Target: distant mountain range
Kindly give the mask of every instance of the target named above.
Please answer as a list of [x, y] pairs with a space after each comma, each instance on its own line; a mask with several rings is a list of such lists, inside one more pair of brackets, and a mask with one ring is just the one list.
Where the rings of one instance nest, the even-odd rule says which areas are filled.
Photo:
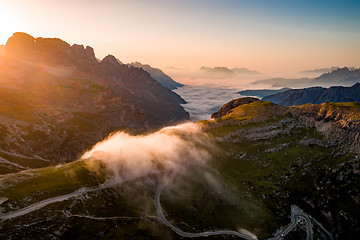
[[230, 69], [234, 72], [239, 75], [244, 74], [260, 74], [260, 72], [253, 70], [252, 70], [245, 68], [232, 68], [234, 69]]
[[142, 64], [139, 62], [132, 62], [134, 63], [126, 64], [129, 66], [141, 68], [150, 74], [152, 78], [153, 78], [165, 87], [171, 89], [169, 90], [173, 90], [179, 87], [185, 86], [175, 81], [169, 76], [165, 74], [162, 70], [155, 68], [151, 67], [151, 66], [146, 64]]
[[261, 98], [271, 95], [290, 90], [290, 88], [280, 88], [282, 89], [275, 90], [267, 89], [253, 90], [249, 90], [239, 91], [238, 93], [243, 96], [253, 96]]
[[271, 78], [267, 79], [259, 80], [253, 82], [252, 84], [255, 85], [265, 85], [276, 88], [302, 88], [310, 86], [311, 82], [314, 79], [310, 78]]
[[[334, 66], [333, 67], [325, 68], [314, 69], [308, 70], [304, 70], [300, 72], [302, 73], [316, 73], [321, 74], [330, 72], [334, 70], [336, 70], [341, 67]], [[350, 70], [354, 70], [357, 68], [351, 67], [349, 67]]]
[[346, 86], [356, 84], [354, 83], [360, 82], [360, 69], [350, 69], [346, 67], [342, 68], [339, 68], [330, 72], [331, 73], [325, 73], [318, 77], [313, 80], [312, 83], [316, 85], [342, 85]]
[[285, 106], [300, 105], [308, 103], [316, 104], [328, 102], [360, 102], [360, 83], [356, 83], [356, 84], [350, 87], [341, 87], [337, 86], [328, 88], [316, 87], [307, 88], [303, 89], [294, 89], [272, 95], [264, 97], [262, 100], [265, 101], [270, 101], [277, 104]]
[[231, 78], [235, 77], [239, 75], [250, 75], [259, 74], [259, 72], [247, 69], [248, 68], [234, 68], [230, 69], [226, 67], [201, 67], [198, 72], [199, 72], [199, 74], [205, 77], [218, 78]]
[[259, 80], [252, 83], [258, 85], [265, 84], [270, 85], [273, 87], [277, 87], [302, 88], [306, 87], [317, 86], [328, 87], [336, 85], [341, 86], [351, 86], [356, 83], [360, 81], [360, 69], [358, 69], [343, 67], [345, 68], [339, 68], [332, 71], [328, 73], [325, 73], [315, 78], [294, 78], [290, 79], [284, 78], [276, 78]]

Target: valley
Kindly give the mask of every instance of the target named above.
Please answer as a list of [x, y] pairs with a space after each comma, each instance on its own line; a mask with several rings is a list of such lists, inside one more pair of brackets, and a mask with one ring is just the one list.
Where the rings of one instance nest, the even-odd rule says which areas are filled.
[[[58, 17], [69, 25], [57, 34], [67, 41], [54, 37], [35, 37], [23, 32], [14, 32], [0, 48], [0, 239], [59, 240], [151, 239], [172, 240], [193, 238], [213, 240], [217, 239], [320, 240], [357, 239], [360, 234], [360, 72], [353, 54], [355, 46], [345, 58], [343, 45], [348, 49], [357, 35], [345, 44], [336, 41], [337, 56], [327, 41], [319, 47], [321, 54], [312, 56], [305, 46], [309, 39], [303, 39], [303, 31], [297, 32], [301, 27], [273, 28], [280, 22], [269, 24], [275, 16], [281, 18], [281, 7], [272, 16], [264, 14], [256, 26], [245, 18], [261, 10], [256, 6], [238, 19], [239, 6], [249, 4], [228, 2], [234, 10], [220, 4], [210, 12], [208, 8], [216, 3], [199, 4], [195, 22], [187, 22], [194, 13], [186, 1], [176, 2], [175, 12], [159, 11], [159, 3], [120, 1], [104, 2], [82, 19], [91, 22], [91, 37], [84, 35], [89, 24], [76, 19], [69, 24], [72, 8], [79, 16], [92, 4], [78, 1], [66, 9], [66, 15]], [[211, 32], [196, 21], [211, 16]], [[237, 19], [237, 25], [221, 22], [227, 19]], [[76, 38], [97, 48], [75, 43]], [[181, 24], [174, 24], [179, 18], [178, 12], [183, 12]], [[77, 23], [83, 26], [70, 35]], [[312, 12], [306, 12], [306, 21], [310, 20]], [[286, 41], [295, 36], [301, 42]], [[0, 16], [11, 15], [12, 11], [4, 11]], [[62, 2], [56, 10], [60, 10], [68, 3]], [[102, 13], [102, 6], [113, 6]], [[261, 42], [266, 42], [266, 46], [255, 47]], [[271, 47], [274, 39], [279, 48]], [[178, 36], [177, 30], [186, 34]], [[195, 42], [198, 47], [190, 48]], [[261, 32], [255, 29], [265, 27]]]

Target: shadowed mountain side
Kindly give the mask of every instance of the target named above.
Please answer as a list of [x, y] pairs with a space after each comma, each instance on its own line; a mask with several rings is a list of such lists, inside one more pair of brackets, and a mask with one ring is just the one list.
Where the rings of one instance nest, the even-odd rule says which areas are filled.
[[[167, 88], [163, 87], [151, 77], [149, 73], [141, 69], [119, 64], [115, 57], [110, 55], [98, 62], [91, 47], [85, 48], [81, 45], [70, 45], [59, 39], [34, 38], [24, 33], [16, 33], [8, 41], [6, 48], [6, 56], [0, 66], [0, 119], [0, 139], [1, 149], [9, 154], [0, 154], [5, 159], [18, 165], [10, 164], [0, 167], [0, 172], [11, 172], [34, 167], [48, 165], [52, 162], [72, 161], [87, 148], [106, 137], [111, 132], [120, 129], [125, 129], [132, 132], [145, 132], [165, 126], [188, 120], [190, 115], [179, 105], [185, 101]], [[39, 162], [28, 161], [26, 157], [36, 158]], [[19, 157], [10, 157], [13, 153]]]
[[162, 70], [155, 68], [151, 67], [151, 66], [146, 64], [142, 64], [139, 62], [134, 62], [126, 65], [131, 66], [141, 68], [150, 74], [152, 78], [153, 78], [165, 87], [170, 88], [168, 89], [173, 90], [179, 87], [181, 87], [184, 85], [175, 81], [169, 76], [165, 74]]
[[243, 96], [255, 96], [261, 98], [271, 95], [276, 94], [282, 92], [284, 92], [291, 89], [289, 88], [280, 88], [282, 89], [275, 90], [267, 89], [253, 90], [249, 90], [239, 91], [238, 93]]
[[264, 101], [270, 101], [285, 106], [300, 105], [308, 103], [319, 104], [317, 103], [332, 102], [360, 102], [360, 82], [350, 87], [332, 87], [328, 88], [316, 87], [301, 89], [295, 89], [272, 95], [263, 98]]

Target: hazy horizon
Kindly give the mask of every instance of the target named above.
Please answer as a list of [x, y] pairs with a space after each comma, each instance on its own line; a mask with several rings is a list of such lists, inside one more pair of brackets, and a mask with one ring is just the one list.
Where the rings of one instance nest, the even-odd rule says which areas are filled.
[[352, 1], [303, 1], [299, 2], [277, 1], [235, 1], [231, 0], [221, 1], [166, 1], [162, 0], [148, 1], [76, 1], [31, 1], [16, 0], [0, 4], [2, 11], [0, 18], [1, 25], [0, 44], [5, 44], [7, 39], [15, 32], [24, 32], [36, 37], [53, 37], [60, 38], [69, 43], [88, 45], [94, 48], [97, 57], [101, 59], [111, 53], [125, 63], [138, 61], [171, 72], [167, 67], [172, 66], [184, 69], [196, 70], [203, 66], [212, 67], [245, 68], [263, 73], [273, 74], [295, 72], [311, 69], [339, 66], [359, 67], [360, 58], [358, 54], [360, 38], [360, 17], [358, 13], [360, 9], [360, 3]]

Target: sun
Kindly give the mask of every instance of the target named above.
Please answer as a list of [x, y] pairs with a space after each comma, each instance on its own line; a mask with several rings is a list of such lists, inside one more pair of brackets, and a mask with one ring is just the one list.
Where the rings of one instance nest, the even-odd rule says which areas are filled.
[[0, 16], [0, 45], [6, 44], [6, 42], [12, 35], [16, 30], [15, 28], [16, 24], [16, 20], [15, 20], [13, 15], [12, 12], [8, 6], [4, 3], [0, 3], [0, 7], [1, 11]]

